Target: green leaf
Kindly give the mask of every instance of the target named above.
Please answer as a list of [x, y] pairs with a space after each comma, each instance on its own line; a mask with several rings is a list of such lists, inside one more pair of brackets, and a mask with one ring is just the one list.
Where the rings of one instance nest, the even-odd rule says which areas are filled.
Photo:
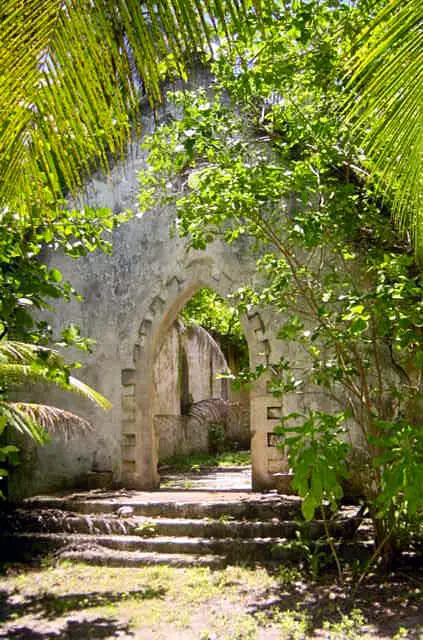
[[50, 271], [50, 276], [53, 281], [59, 283], [63, 280], [63, 278], [62, 274], [58, 269], [54, 268], [51, 270]]
[[316, 509], [319, 505], [319, 503], [315, 501], [315, 499], [312, 494], [308, 494], [303, 500], [301, 507], [302, 512], [304, 517], [307, 521], [311, 521], [315, 514]]
[[423, 369], [423, 350], [416, 352], [414, 362], [416, 367], [420, 369]]

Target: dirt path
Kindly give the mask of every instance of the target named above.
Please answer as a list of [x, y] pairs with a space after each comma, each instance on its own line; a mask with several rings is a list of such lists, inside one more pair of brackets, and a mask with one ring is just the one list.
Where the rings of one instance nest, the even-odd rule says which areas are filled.
[[161, 477], [161, 490], [172, 489], [185, 489], [215, 491], [237, 491], [246, 492], [251, 491], [252, 482], [251, 465], [246, 466], [242, 466], [222, 468], [200, 469], [198, 471], [181, 473], [164, 473]]

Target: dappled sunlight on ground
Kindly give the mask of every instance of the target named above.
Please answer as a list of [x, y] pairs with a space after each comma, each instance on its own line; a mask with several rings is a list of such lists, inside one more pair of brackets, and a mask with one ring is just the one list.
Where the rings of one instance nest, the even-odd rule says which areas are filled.
[[164, 638], [195, 640], [277, 640], [297, 640], [314, 637], [344, 640], [359, 638], [403, 638], [418, 639], [423, 637], [422, 593], [421, 584], [422, 573], [417, 571], [413, 577], [403, 573], [380, 580], [372, 577], [360, 593], [349, 614], [345, 614], [347, 605], [346, 590], [333, 585], [333, 576], [326, 575], [314, 583], [305, 570], [299, 567], [286, 567], [270, 570], [260, 567], [229, 567], [225, 569], [150, 567], [136, 569], [97, 567], [60, 563], [56, 565], [36, 568], [9, 567], [0, 579], [0, 638], [49, 640], [55, 638]]

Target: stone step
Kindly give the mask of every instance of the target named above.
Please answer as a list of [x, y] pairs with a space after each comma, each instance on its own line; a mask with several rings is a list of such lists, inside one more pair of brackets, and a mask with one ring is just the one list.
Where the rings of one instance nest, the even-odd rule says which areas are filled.
[[187, 518], [207, 518], [217, 519], [227, 516], [237, 519], [268, 520], [275, 518], [282, 520], [292, 520], [300, 516], [301, 502], [298, 497], [280, 497], [275, 494], [263, 495], [257, 498], [251, 497], [230, 499], [218, 500], [209, 499], [202, 501], [200, 496], [191, 496], [189, 500], [185, 499], [181, 496], [180, 501], [174, 494], [171, 499], [166, 499], [157, 492], [147, 499], [139, 499], [132, 497], [126, 499], [106, 499], [86, 497], [76, 497], [40, 496], [26, 500], [24, 504], [29, 509], [56, 509], [84, 514], [108, 514], [117, 513], [123, 509], [130, 510], [133, 515], [152, 517], [157, 516]]
[[110, 549], [104, 549], [96, 550], [64, 551], [59, 555], [60, 559], [70, 561], [74, 563], [82, 563], [100, 566], [121, 567], [130, 567], [153, 566], [163, 565], [177, 567], [199, 567], [222, 568], [227, 564], [226, 558], [215, 555], [167, 554], [163, 553], [118, 551]]
[[[217, 520], [202, 518], [170, 518], [135, 516], [122, 518], [112, 514], [98, 515], [82, 515], [56, 510], [43, 510], [17, 509], [10, 517], [8, 522], [2, 522], [2, 530], [54, 533], [106, 534], [147, 536], [152, 535], [167, 535], [197, 537], [234, 538], [274, 537], [295, 538], [298, 533], [309, 539], [316, 539], [324, 536], [324, 527], [322, 522], [317, 520], [310, 522], [287, 520], [281, 521], [277, 518], [267, 521], [234, 520], [230, 517]], [[338, 536], [345, 534], [343, 522], [338, 522], [330, 527], [333, 535]]]
[[[219, 538], [167, 537], [143, 538], [127, 535], [107, 535], [103, 536], [78, 534], [16, 533], [0, 535], [0, 559], [10, 561], [17, 560], [24, 562], [49, 553], [60, 559], [67, 559], [77, 562], [84, 562], [114, 566], [140, 566], [144, 564], [169, 564], [175, 566], [219, 566], [249, 562], [299, 562], [306, 559], [309, 553], [313, 553], [313, 547], [309, 546], [305, 557], [303, 543], [297, 544], [282, 538], [257, 538], [247, 539]], [[336, 547], [345, 559], [352, 561], [359, 556], [364, 559], [370, 556], [374, 549], [373, 541], [368, 540], [349, 543], [336, 543]], [[318, 553], [331, 553], [328, 544], [318, 548]]]
[[[20, 507], [7, 509], [0, 516], [0, 553], [4, 559], [29, 559], [47, 553], [70, 560], [115, 566], [140, 566], [144, 564], [168, 564], [176, 566], [220, 566], [225, 563], [299, 561], [316, 548], [319, 553], [324, 549], [313, 541], [324, 536], [323, 522], [316, 520], [307, 524], [301, 517], [299, 497], [281, 496], [275, 493], [259, 494], [253, 492], [173, 491], [142, 492], [122, 490], [110, 492], [100, 490], [59, 496], [40, 496], [26, 500]], [[353, 530], [356, 507], [343, 507], [341, 520], [330, 526], [335, 538], [348, 539], [348, 529]], [[357, 547], [352, 547], [352, 553], [357, 554]]]
[[9, 536], [4, 534], [0, 536], [1, 547], [6, 548], [17, 554], [31, 550], [33, 554], [52, 552], [62, 549], [66, 551], [84, 551], [84, 546], [88, 551], [93, 547], [97, 549], [104, 548], [129, 552], [142, 552], [162, 554], [175, 554], [204, 555], [216, 554], [225, 557], [229, 561], [263, 560], [268, 559], [293, 560], [298, 559], [302, 556], [297, 549], [291, 547], [287, 540], [282, 538], [198, 538], [186, 536], [159, 536], [150, 538], [128, 535], [96, 535], [53, 533], [22, 533]]

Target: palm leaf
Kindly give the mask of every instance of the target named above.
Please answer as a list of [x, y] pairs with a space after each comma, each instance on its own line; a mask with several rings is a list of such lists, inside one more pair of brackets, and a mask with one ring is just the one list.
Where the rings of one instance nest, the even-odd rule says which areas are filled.
[[0, 344], [0, 386], [7, 387], [13, 385], [21, 385], [32, 382], [53, 383], [66, 390], [80, 394], [104, 409], [111, 409], [111, 403], [98, 392], [72, 375], [67, 378], [57, 377], [52, 378], [48, 375], [53, 368], [61, 368], [64, 364], [64, 360], [58, 352], [41, 346], [16, 341], [2, 340]]
[[39, 444], [45, 444], [48, 440], [48, 435], [41, 426], [17, 406], [16, 403], [7, 402], [3, 400], [0, 400], [0, 416], [6, 419], [8, 425], [17, 431], [33, 440]]
[[32, 207], [53, 198], [60, 204], [64, 192], [75, 192], [81, 188], [85, 176], [96, 167], [108, 170], [111, 156], [122, 155], [136, 130], [140, 101], [146, 91], [151, 104], [160, 100], [161, 80], [166, 69], [175, 68], [182, 74], [187, 61], [205, 48], [216, 23], [222, 24], [226, 17], [236, 24], [239, 30], [246, 30], [248, 23], [246, 18], [252, 4], [247, 0], [104, 0], [3, 0], [0, 6], [0, 79], [3, 87], [0, 96], [0, 206], [29, 216]]
[[12, 363], [5, 364], [0, 362], [0, 387], [21, 386], [30, 383], [53, 383], [65, 390], [77, 393], [88, 399], [103, 409], [109, 409], [113, 406], [106, 398], [86, 384], [73, 376], [69, 376], [68, 381], [59, 377], [52, 379], [48, 377], [49, 368]]
[[9, 363], [15, 363], [30, 364], [40, 360], [42, 358], [44, 362], [48, 361], [49, 365], [59, 366], [63, 364], [63, 358], [54, 350], [39, 345], [17, 341], [7, 340], [4, 339], [0, 341], [0, 362]]
[[84, 397], [87, 398], [100, 407], [104, 409], [111, 409], [112, 405], [106, 398], [89, 386], [78, 379], [70, 375], [67, 389], [73, 392], [78, 393]]
[[371, 161], [373, 173], [393, 199], [393, 211], [395, 220], [401, 230], [413, 237], [417, 255], [423, 260], [423, 26], [423, 3], [419, 0], [392, 0], [376, 17], [360, 38], [360, 47], [352, 60], [353, 74], [349, 87], [351, 94], [347, 102], [348, 117]]
[[[30, 383], [35, 383], [39, 382], [44, 383], [49, 381], [47, 375], [47, 369], [24, 364], [10, 363], [0, 363], [0, 387], [19, 386]], [[59, 386], [64, 386], [58, 381]]]
[[70, 412], [51, 406], [40, 404], [17, 402], [8, 402], [0, 401], [0, 414], [6, 417], [8, 424], [19, 432], [30, 437], [41, 445], [49, 441], [49, 436], [58, 433], [64, 435], [66, 439], [79, 434], [92, 430], [92, 425], [86, 420]]

